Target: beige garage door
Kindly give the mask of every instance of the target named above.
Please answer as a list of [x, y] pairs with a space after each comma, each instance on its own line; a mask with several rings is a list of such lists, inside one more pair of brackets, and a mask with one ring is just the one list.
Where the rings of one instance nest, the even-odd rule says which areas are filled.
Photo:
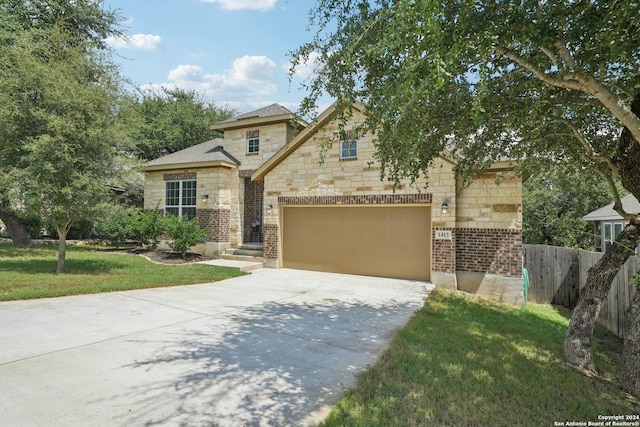
[[282, 211], [282, 238], [283, 264], [285, 268], [302, 269], [410, 279], [429, 280], [431, 267], [431, 209], [427, 206], [367, 206], [315, 207], [284, 207]]

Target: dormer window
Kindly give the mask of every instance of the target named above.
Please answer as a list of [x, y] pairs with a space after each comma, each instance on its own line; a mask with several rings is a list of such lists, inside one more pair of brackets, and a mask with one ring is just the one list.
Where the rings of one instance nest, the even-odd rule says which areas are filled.
[[346, 161], [347, 160], [357, 160], [357, 155], [358, 141], [357, 141], [355, 132], [352, 130], [348, 130], [341, 132], [340, 145], [340, 160]]
[[260, 144], [259, 139], [259, 130], [255, 130], [246, 132], [247, 146], [247, 155], [257, 155], [259, 152], [259, 148]]

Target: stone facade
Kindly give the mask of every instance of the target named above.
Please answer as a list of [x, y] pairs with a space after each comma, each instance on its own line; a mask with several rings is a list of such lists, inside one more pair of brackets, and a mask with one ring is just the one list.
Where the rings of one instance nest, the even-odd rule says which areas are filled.
[[[197, 187], [196, 215], [212, 242], [216, 243], [213, 253], [227, 246], [236, 246], [248, 241], [258, 242], [262, 240], [262, 226], [256, 231], [251, 230], [251, 220], [257, 217], [262, 223], [263, 182], [251, 182], [251, 173], [267, 160], [293, 136], [294, 132], [288, 123], [274, 123], [262, 125], [253, 125], [249, 128], [225, 130], [223, 145], [226, 151], [241, 162], [238, 168], [221, 167], [183, 168], [158, 171], [146, 171], [145, 176], [145, 188], [144, 197], [146, 209], [159, 208], [164, 210], [165, 196], [165, 183], [169, 180], [195, 179]], [[248, 153], [247, 132], [251, 132], [252, 137], [259, 136], [259, 149], [257, 153]], [[224, 232], [220, 229], [226, 223]]]
[[[280, 215], [284, 206], [390, 205], [417, 205], [430, 208], [424, 219], [430, 223], [432, 281], [450, 287], [481, 287], [490, 275], [492, 283], [507, 283], [498, 277], [519, 278], [521, 274], [522, 233], [521, 179], [504, 165], [493, 168], [462, 189], [453, 174], [454, 163], [444, 157], [435, 160], [426, 177], [421, 177], [414, 182], [402, 181], [397, 186], [381, 179], [381, 169], [374, 156], [375, 148], [372, 135], [352, 135], [357, 141], [357, 155], [341, 160], [340, 136], [354, 131], [365, 118], [356, 107], [350, 122], [343, 128], [328, 115], [297, 135], [288, 122], [275, 122], [247, 116], [247, 120], [224, 122], [216, 126], [224, 132], [223, 148], [239, 162], [237, 167], [225, 165], [146, 172], [145, 208], [163, 207], [165, 183], [168, 179], [197, 179], [197, 217], [207, 231], [208, 240], [227, 245], [238, 245], [244, 242], [263, 240], [266, 266], [282, 267], [282, 227]], [[255, 218], [262, 222], [259, 230], [251, 230], [251, 221]], [[255, 150], [255, 139], [259, 139], [259, 150]], [[440, 207], [445, 203], [449, 206], [446, 212]]]
[[[374, 161], [374, 146], [370, 134], [358, 137], [358, 159], [340, 161], [339, 130], [337, 123], [329, 122], [264, 176], [265, 186], [265, 206], [272, 206], [271, 210], [264, 212], [265, 224], [270, 225], [272, 235], [279, 225], [279, 206], [296, 205], [312, 205], [421, 203], [431, 205], [432, 229], [432, 281], [440, 281], [446, 286], [457, 288], [460, 272], [467, 272], [517, 278], [521, 277], [522, 257], [521, 229], [522, 223], [521, 180], [514, 172], [489, 172], [476, 179], [467, 187], [460, 189], [453, 172], [453, 163], [443, 158], [437, 159], [428, 174], [428, 179], [421, 179], [412, 185], [407, 180], [396, 187], [380, 179], [380, 168]], [[278, 247], [281, 242], [273, 236], [270, 240], [265, 237], [265, 254], [271, 266], [281, 266]], [[451, 240], [435, 238], [438, 230], [450, 231]], [[352, 125], [355, 129], [362, 116], [356, 113]], [[441, 207], [444, 202], [448, 205], [448, 213], [443, 213]]]

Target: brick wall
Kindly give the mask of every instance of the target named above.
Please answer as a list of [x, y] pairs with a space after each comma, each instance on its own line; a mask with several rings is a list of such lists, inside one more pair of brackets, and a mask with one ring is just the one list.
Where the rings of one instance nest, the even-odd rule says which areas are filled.
[[[434, 228], [432, 232], [432, 269], [434, 272], [449, 273], [455, 273], [456, 265], [456, 246], [455, 242], [456, 230], [452, 228]], [[442, 230], [451, 231], [452, 235], [452, 240], [436, 240], [435, 236], [437, 230]]]
[[201, 227], [205, 229], [207, 234], [206, 241], [213, 242], [225, 243], [229, 242], [230, 220], [231, 213], [230, 210], [224, 209], [197, 209], [196, 216]]
[[457, 270], [520, 277], [522, 273], [522, 234], [521, 230], [496, 229], [457, 228], [455, 234], [456, 255], [455, 260]]
[[386, 194], [364, 195], [332, 196], [309, 196], [289, 197], [278, 197], [278, 205], [369, 205], [392, 204], [426, 204], [431, 203], [431, 194], [421, 193], [415, 193], [413, 194]]
[[262, 225], [257, 227], [257, 230], [254, 231], [251, 225], [253, 218], [258, 219], [262, 224], [263, 196], [264, 182], [258, 181], [251, 181], [250, 178], [244, 178], [244, 199], [243, 242], [262, 242]]
[[264, 234], [264, 241], [263, 245], [264, 257], [265, 259], [278, 260], [278, 225], [274, 224], [264, 224], [263, 228]]

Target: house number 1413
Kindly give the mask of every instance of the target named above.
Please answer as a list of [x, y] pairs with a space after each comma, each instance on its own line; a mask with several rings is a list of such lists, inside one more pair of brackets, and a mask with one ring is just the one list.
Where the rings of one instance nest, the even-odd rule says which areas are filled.
[[452, 240], [452, 232], [449, 230], [436, 230], [435, 235], [436, 240]]

